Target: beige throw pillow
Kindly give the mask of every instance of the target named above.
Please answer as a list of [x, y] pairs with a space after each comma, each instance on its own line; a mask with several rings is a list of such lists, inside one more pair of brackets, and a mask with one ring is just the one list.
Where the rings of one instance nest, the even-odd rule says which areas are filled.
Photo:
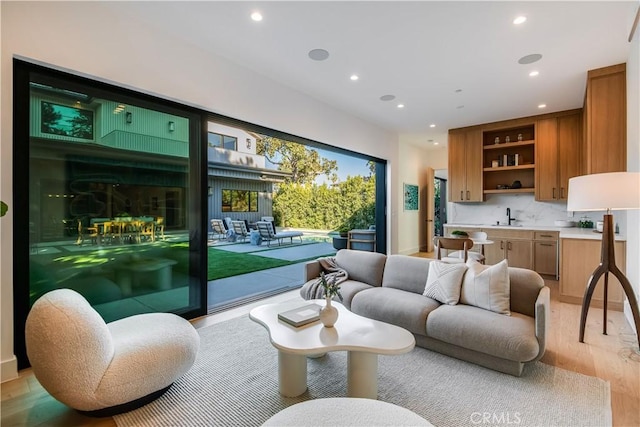
[[474, 260], [468, 260], [466, 264], [468, 268], [463, 280], [461, 289], [460, 302], [464, 304], [475, 306], [501, 314], [510, 315], [510, 285], [507, 260], [504, 260], [497, 264], [490, 266], [485, 266]]
[[463, 277], [467, 269], [466, 264], [453, 264], [437, 261], [430, 262], [428, 276], [426, 286], [423, 295], [445, 304], [454, 305], [458, 303], [460, 296], [460, 291]]

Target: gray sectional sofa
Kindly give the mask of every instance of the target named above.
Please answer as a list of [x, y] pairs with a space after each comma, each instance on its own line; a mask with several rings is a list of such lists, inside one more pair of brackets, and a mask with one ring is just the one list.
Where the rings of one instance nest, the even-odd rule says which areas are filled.
[[[377, 253], [343, 249], [336, 254], [334, 261], [341, 268], [347, 271], [349, 278], [340, 285], [344, 306], [357, 314], [403, 327], [414, 334], [417, 345], [432, 350], [495, 370], [517, 376], [521, 375], [525, 364], [539, 360], [543, 356], [550, 315], [550, 294], [541, 277], [536, 272], [525, 269], [508, 267], [510, 289], [509, 298], [511, 315], [501, 314], [474, 306], [460, 303], [453, 305], [444, 304], [423, 295], [430, 269], [428, 265], [435, 260], [401, 255], [385, 255]], [[311, 261], [306, 264], [306, 282], [300, 291], [304, 299], [322, 298], [321, 289], [315, 283], [322, 269], [319, 261]]]

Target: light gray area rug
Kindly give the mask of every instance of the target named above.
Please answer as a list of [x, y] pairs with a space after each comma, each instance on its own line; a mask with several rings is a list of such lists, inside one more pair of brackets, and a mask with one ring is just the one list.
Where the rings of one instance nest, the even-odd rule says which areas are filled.
[[[608, 382], [539, 363], [527, 368], [520, 378], [496, 372], [417, 347], [405, 356], [379, 356], [379, 399], [410, 409], [437, 426], [515, 425], [520, 426], [611, 426], [610, 388]], [[308, 391], [298, 398], [284, 398], [278, 394], [277, 353], [270, 343], [265, 329], [245, 316], [199, 330], [202, 339], [200, 352], [192, 369], [174, 384], [165, 395], [145, 407], [114, 417], [119, 427], [140, 426], [259, 426], [274, 414], [288, 406], [309, 399], [346, 396], [346, 352], [335, 352], [318, 359], [308, 359]]]

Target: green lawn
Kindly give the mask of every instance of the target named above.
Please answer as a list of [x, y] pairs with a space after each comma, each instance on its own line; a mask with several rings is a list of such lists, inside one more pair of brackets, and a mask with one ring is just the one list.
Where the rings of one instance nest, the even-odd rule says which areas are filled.
[[289, 265], [295, 263], [290, 261], [269, 258], [242, 253], [236, 253], [212, 248], [208, 248], [208, 280], [213, 280], [267, 269]]
[[[282, 260], [252, 255], [247, 253], [236, 253], [212, 248], [208, 248], [208, 280], [214, 280], [262, 270], [294, 264], [316, 259], [319, 257], [314, 257], [306, 259], [300, 259], [293, 261]], [[324, 256], [331, 256], [334, 254], [327, 254]]]

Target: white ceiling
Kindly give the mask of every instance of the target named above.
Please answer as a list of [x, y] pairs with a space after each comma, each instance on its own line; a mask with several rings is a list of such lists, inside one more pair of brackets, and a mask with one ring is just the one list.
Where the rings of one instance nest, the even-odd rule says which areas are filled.
[[[127, 3], [126, 13], [177, 37], [253, 70], [346, 112], [400, 134], [401, 139], [427, 148], [433, 147], [433, 141], [441, 142], [437, 149], [446, 147], [447, 129], [519, 117], [582, 107], [587, 70], [625, 62], [631, 45], [627, 41], [639, 3], [635, 1], [550, 2], [417, 1], [265, 2], [258, 1], [152, 2]], [[324, 48], [331, 54], [325, 62], [313, 61], [308, 56], [309, 50]], [[520, 65], [517, 59], [536, 52], [543, 58], [534, 64]], [[527, 21], [518, 27], [511, 22], [517, 15], [526, 15]], [[251, 21], [250, 14], [259, 10], [265, 18], [260, 22]], [[383, 102], [378, 98], [388, 94], [396, 95], [395, 101]], [[349, 77], [355, 72], [361, 78], [354, 83]], [[527, 76], [533, 69], [541, 73], [535, 78]], [[537, 109], [540, 103], [547, 104], [546, 110]], [[398, 102], [406, 105], [404, 109], [397, 109]], [[113, 2], [121, 10], [123, 3]]]

